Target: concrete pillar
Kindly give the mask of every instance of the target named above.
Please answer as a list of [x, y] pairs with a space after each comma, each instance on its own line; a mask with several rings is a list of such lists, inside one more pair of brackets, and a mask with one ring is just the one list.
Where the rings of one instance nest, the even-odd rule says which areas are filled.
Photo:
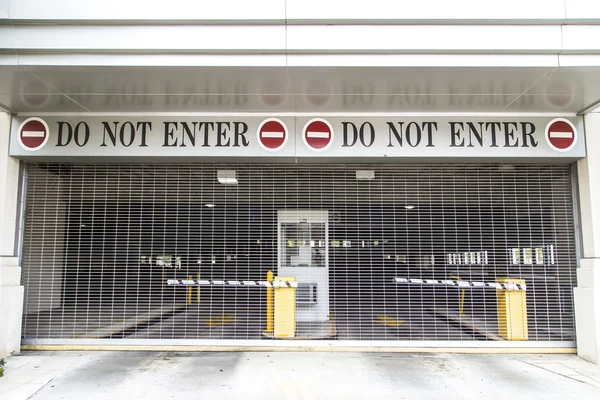
[[11, 122], [11, 116], [0, 112], [0, 358], [19, 352], [20, 348], [24, 291], [20, 281], [21, 269], [17, 252], [17, 231], [20, 202], [18, 198], [19, 188], [19, 161], [8, 156], [10, 126]]
[[587, 157], [578, 162], [579, 195], [581, 218], [581, 231], [583, 251], [580, 266], [577, 271], [577, 286], [574, 290], [577, 347], [579, 356], [589, 361], [600, 364], [600, 113], [592, 113], [584, 116], [587, 148]]

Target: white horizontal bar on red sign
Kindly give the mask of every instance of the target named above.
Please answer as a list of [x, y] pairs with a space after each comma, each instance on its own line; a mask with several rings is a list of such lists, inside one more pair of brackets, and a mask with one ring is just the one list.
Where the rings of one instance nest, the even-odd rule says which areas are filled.
[[233, 280], [217, 280], [175, 279], [167, 280], [167, 284], [170, 286], [226, 286], [249, 287], [273, 287], [277, 288], [282, 287], [297, 287], [297, 282], [283, 281], [275, 281], [271, 282], [267, 281], [255, 281]]
[[283, 138], [284, 136], [284, 132], [265, 131], [260, 133], [263, 138]]
[[395, 282], [396, 283], [430, 285], [438, 285], [455, 287], [463, 289], [492, 288], [500, 290], [519, 290], [526, 291], [526, 284], [519, 284], [510, 282], [506, 283], [488, 282], [467, 281], [461, 280], [440, 280], [430, 279], [408, 278], [394, 278]]
[[45, 135], [45, 131], [22, 131], [22, 136], [25, 137], [44, 137]]
[[326, 132], [308, 131], [307, 133], [307, 137], [316, 138], [329, 138], [330, 133]]
[[573, 136], [573, 132], [562, 132], [553, 131], [549, 132], [549, 137], [554, 138], [572, 138]]

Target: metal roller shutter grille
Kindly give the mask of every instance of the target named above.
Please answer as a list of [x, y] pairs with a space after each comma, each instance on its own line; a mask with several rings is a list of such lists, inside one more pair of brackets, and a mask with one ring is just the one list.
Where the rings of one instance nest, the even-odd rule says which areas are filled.
[[[337, 340], [437, 340], [480, 341], [503, 340], [498, 330], [499, 289], [465, 288], [439, 284], [395, 282], [395, 278], [481, 282], [494, 282], [501, 278], [524, 279], [529, 341], [574, 341], [574, 326], [572, 289], [575, 285], [576, 255], [571, 167], [565, 165], [439, 164], [416, 165], [380, 164], [134, 164], [130, 165], [28, 164], [22, 260], [25, 295], [23, 341], [30, 344], [43, 339], [265, 339], [266, 287], [229, 287], [216, 285], [192, 287], [166, 285], [169, 279], [265, 281], [269, 269], [278, 274], [278, 211], [283, 210], [327, 210], [329, 317]], [[218, 174], [222, 171], [235, 171], [236, 185], [220, 184]]]

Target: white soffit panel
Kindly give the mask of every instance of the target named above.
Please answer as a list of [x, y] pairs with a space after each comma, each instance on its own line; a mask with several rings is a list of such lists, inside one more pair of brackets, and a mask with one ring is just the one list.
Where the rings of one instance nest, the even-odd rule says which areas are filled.
[[288, 58], [288, 66], [293, 67], [418, 67], [558, 67], [558, 55], [518, 55], [512, 54], [498, 55], [437, 54], [342, 54], [312, 55], [290, 54]]
[[600, 55], [559, 55], [559, 64], [561, 68], [568, 67], [600, 67]]
[[345, 1], [342, 7], [338, 1], [306, 0], [287, 0], [287, 17], [291, 20], [332, 20], [402, 20], [406, 21], [415, 20], [496, 20], [562, 20], [565, 16], [565, 6], [563, 0], [513, 0], [497, 1], [463, 0], [450, 1], [444, 0], [401, 1], [395, 0], [372, 0], [368, 1], [354, 0]]
[[0, 26], [0, 49], [45, 50], [78, 50], [101, 51], [105, 50], [140, 51], [209, 51], [280, 50], [285, 48], [285, 27], [272, 25], [232, 26], [217, 26], [213, 25], [195, 26], [174, 25], [164, 26], [59, 26]]
[[291, 25], [287, 29], [288, 47], [289, 51], [367, 51], [371, 52], [382, 51], [421, 51], [425, 52], [462, 51], [526, 51], [534, 53], [547, 52], [556, 52], [562, 50], [560, 26], [463, 26], [447, 25], [427, 26], [387, 25], [365, 26], [312, 26], [308, 25], [298, 26]]
[[553, 53], [562, 50], [561, 26], [530, 26], [467, 26], [445, 25], [428, 26], [384, 25], [358, 26], [354, 25], [332, 26], [310, 26], [240, 25], [218, 26], [214, 25], [194, 26], [171, 25], [167, 26], [80, 26], [0, 26], [0, 49], [72, 51], [76, 50], [97, 51], [156, 51], [173, 52], [190, 51], [194, 52], [263, 51], [309, 51], [404, 52], [492, 52], [496, 51], [505, 52]]
[[596, 0], [566, 0], [565, 3], [566, 12], [566, 16], [568, 20], [581, 20], [600, 19], [600, 2]]
[[0, 18], [3, 19], [8, 18], [10, 6], [9, 7], [10, 0], [0, 0]]
[[[68, 54], [10, 54], [0, 55], [0, 65], [41, 66], [50, 66], [121, 67], [137, 66], [142, 67], [220, 67], [351, 67], [539, 67], [554, 68], [559, 66], [559, 55], [505, 54], [386, 54], [292, 54], [288, 55], [280, 54], [125, 54], [94, 54], [70, 53]], [[595, 63], [593, 55], [591, 60], [582, 59], [581, 63]], [[568, 62], [578, 62], [574, 59]]]
[[[286, 56], [281, 54], [247, 54], [242, 55], [236, 54], [22, 54], [18, 56], [11, 55], [5, 62], [15, 61], [11, 65], [32, 66], [56, 66], [117, 67], [127, 67], [131, 66], [148, 67], [192, 67], [201, 66], [212, 67], [286, 67]], [[0, 61], [1, 66], [6, 56], [2, 54]]]
[[567, 52], [574, 51], [592, 53], [596, 53], [600, 52], [600, 30], [600, 26], [596, 25], [565, 25], [563, 28], [563, 51]]
[[19, 57], [18, 55], [13, 53], [14, 54], [1, 54], [0, 57], [0, 66], [15, 66], [19, 64]]
[[35, 19], [46, 20], [125, 20], [138, 21], [157, 20], [161, 21], [176, 20], [186, 21], [195, 20], [199, 21], [222, 20], [283, 20], [285, 16], [285, 0], [256, 0], [251, 2], [244, 0], [227, 0], [211, 1], [185, 0], [171, 0], [167, 2], [162, 0], [130, 1], [115, 0], [93, 1], [69, 0], [3, 0], [10, 3], [10, 18], [14, 20], [31, 20]]

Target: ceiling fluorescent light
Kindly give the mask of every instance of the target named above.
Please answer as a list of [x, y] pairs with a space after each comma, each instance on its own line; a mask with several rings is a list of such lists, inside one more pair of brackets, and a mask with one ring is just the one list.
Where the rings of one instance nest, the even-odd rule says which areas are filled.
[[375, 177], [375, 171], [371, 170], [357, 170], [356, 173], [356, 179], [359, 180], [373, 180]]
[[234, 170], [218, 170], [217, 173], [217, 178], [220, 183], [226, 185], [237, 185], [238, 183], [236, 176], [236, 171]]
[[413, 205], [407, 205], [403, 207], [406, 208], [404, 209], [411, 210], [415, 208], [415, 206]]
[[216, 204], [208, 203], [204, 205], [207, 206], [205, 207], [212, 208], [216, 206], [214, 205]]

